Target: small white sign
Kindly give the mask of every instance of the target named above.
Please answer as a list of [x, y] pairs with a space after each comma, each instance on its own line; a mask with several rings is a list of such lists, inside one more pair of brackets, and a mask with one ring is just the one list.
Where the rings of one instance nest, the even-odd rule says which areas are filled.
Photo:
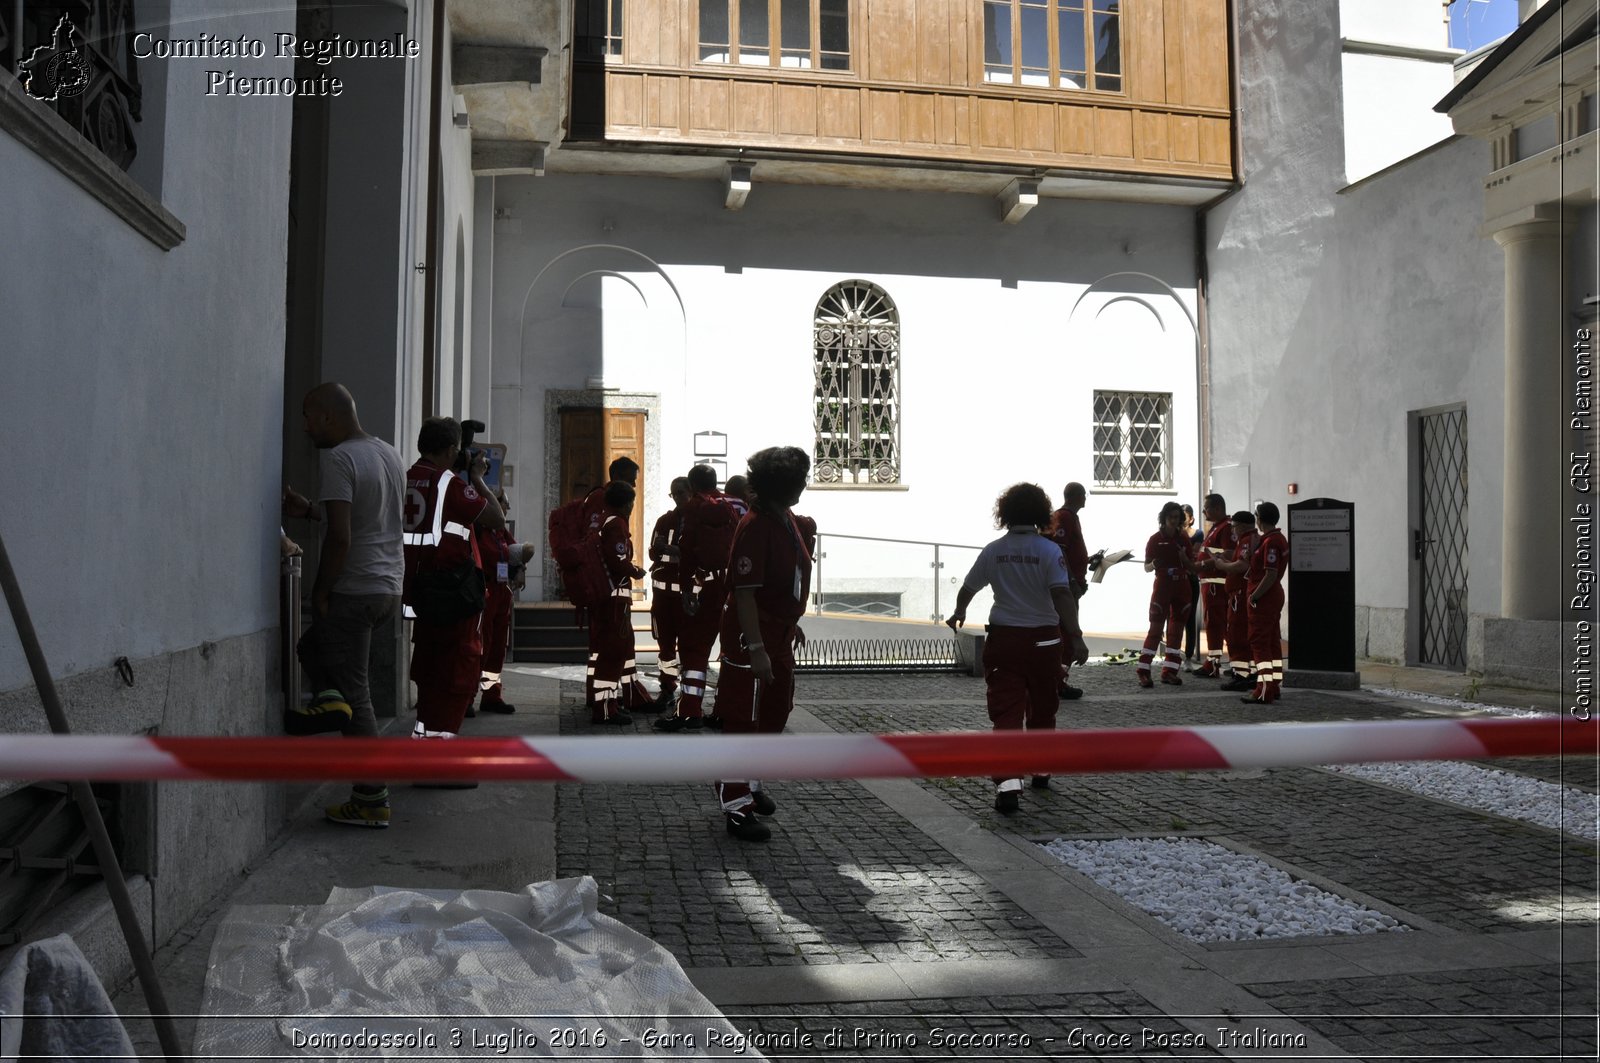
[[1347, 572], [1351, 570], [1351, 535], [1347, 532], [1309, 533], [1297, 532], [1291, 545], [1291, 571]]
[[1290, 527], [1293, 532], [1310, 531], [1350, 531], [1351, 510], [1345, 509], [1319, 511], [1290, 511]]

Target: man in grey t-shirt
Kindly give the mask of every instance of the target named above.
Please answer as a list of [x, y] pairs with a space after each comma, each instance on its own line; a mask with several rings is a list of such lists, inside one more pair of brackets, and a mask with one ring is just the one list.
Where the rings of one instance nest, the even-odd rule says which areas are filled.
[[[404, 569], [402, 533], [406, 470], [394, 446], [362, 431], [351, 394], [338, 383], [323, 383], [308, 393], [302, 403], [306, 431], [320, 452], [320, 498], [314, 503], [286, 485], [283, 492], [283, 513], [326, 523], [327, 528], [312, 594], [313, 622], [298, 646], [299, 656], [317, 694], [310, 705], [286, 713], [286, 729], [295, 734], [337, 730], [351, 736], [375, 736], [378, 732], [369, 689], [369, 658], [373, 631], [386, 624], [399, 609]], [[391, 815], [385, 784], [356, 782], [349, 801], [325, 810], [330, 821], [386, 829]]]

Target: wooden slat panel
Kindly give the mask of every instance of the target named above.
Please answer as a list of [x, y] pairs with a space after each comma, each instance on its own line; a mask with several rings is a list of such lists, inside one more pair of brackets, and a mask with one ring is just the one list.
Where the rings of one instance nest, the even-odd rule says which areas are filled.
[[1160, 103], [1168, 100], [1165, 72], [1165, 8], [1168, 0], [1145, 0], [1132, 6], [1132, 10], [1123, 14], [1127, 88], [1135, 101]]
[[824, 137], [850, 139], [860, 139], [862, 135], [860, 108], [860, 91], [853, 88], [822, 87], [818, 90], [819, 104], [817, 124], [817, 136]]
[[1055, 105], [1047, 103], [1025, 102], [1017, 106], [1017, 127], [1018, 147], [1022, 150], [1052, 154], [1056, 150]]
[[971, 117], [969, 100], [965, 97], [951, 96], [941, 96], [938, 100], [938, 143], [943, 145], [958, 146], [970, 143], [970, 127]]
[[1175, 162], [1198, 163], [1200, 159], [1198, 120], [1194, 116], [1176, 115], [1171, 117], [1169, 128], [1171, 159]]
[[1201, 165], [1231, 167], [1231, 140], [1229, 119], [1202, 117], [1195, 120], [1199, 123], [1199, 150]]
[[879, 142], [899, 142], [902, 138], [900, 120], [900, 93], [870, 90], [866, 93], [869, 118], [868, 127], [868, 139]]
[[623, 36], [629, 61], [643, 65], [657, 65], [663, 62], [673, 62], [677, 58], [671, 53], [664, 59], [660, 51], [660, 39], [657, 28], [666, 20], [663, 16], [667, 10], [676, 10], [676, 0], [629, 0], [623, 6], [624, 19]]
[[1178, 104], [1188, 103], [1184, 93], [1184, 9], [1191, 5], [1192, 0], [1184, 0], [1179, 3], [1166, 4], [1164, 10], [1164, 63], [1166, 102]]
[[1093, 155], [1095, 151], [1095, 110], [1089, 107], [1069, 105], [1058, 105], [1057, 112], [1059, 135], [1059, 151], [1065, 154]]
[[1134, 128], [1135, 154], [1140, 160], [1166, 162], [1171, 157], [1168, 141], [1167, 114], [1141, 112], [1134, 112]]
[[867, 7], [869, 23], [870, 75], [871, 80], [915, 82], [916, 78], [917, 49], [915, 24], [917, 16], [915, 0], [869, 0]]
[[777, 87], [776, 108], [776, 127], [779, 134], [814, 137], [818, 134], [818, 90], [811, 86], [782, 84]]
[[949, 40], [949, 55], [950, 85], [971, 85], [971, 75], [969, 65], [970, 25], [969, 12], [976, 9], [976, 5], [955, 0], [951, 0], [947, 9], [947, 21]]
[[607, 98], [606, 102], [607, 124], [630, 127], [640, 127], [644, 124], [643, 103], [643, 77], [639, 75], [614, 74], [607, 78]]
[[1102, 108], [1096, 111], [1095, 141], [1099, 156], [1117, 158], [1134, 158], [1131, 114], [1127, 111]]
[[948, 85], [952, 83], [949, 46], [950, 18], [949, 8], [955, 0], [917, 0], [915, 33], [917, 53], [916, 82], [925, 85]]
[[758, 82], [742, 81], [735, 83], [733, 117], [734, 129], [740, 132], [769, 133], [774, 130], [774, 85], [769, 82]]
[[1226, 15], [1224, 0], [1188, 0], [1183, 6], [1185, 10], [1185, 61], [1183, 102], [1191, 106], [1226, 107], [1229, 101], [1228, 50]]
[[1014, 102], [1008, 100], [978, 99], [978, 144], [983, 147], [1015, 148], [1016, 144]]
[[685, 54], [685, 34], [682, 29], [689, 24], [685, 18], [685, 9], [682, 0], [659, 0], [661, 16], [658, 26], [652, 27], [658, 38], [660, 61], [664, 64], [671, 65], [689, 62], [693, 59]]
[[708, 79], [693, 79], [690, 88], [690, 130], [727, 133], [730, 128], [730, 93], [727, 81]]
[[938, 143], [937, 99], [930, 94], [907, 93], [902, 96], [902, 111], [901, 132], [902, 140], [908, 143], [930, 145]]

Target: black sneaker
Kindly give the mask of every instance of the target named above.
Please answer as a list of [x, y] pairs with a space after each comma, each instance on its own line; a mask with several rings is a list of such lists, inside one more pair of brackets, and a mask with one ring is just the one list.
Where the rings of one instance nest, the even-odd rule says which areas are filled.
[[652, 725], [655, 730], [665, 733], [677, 733], [681, 731], [697, 731], [701, 730], [705, 722], [702, 717], [682, 717], [673, 715], [660, 717]]
[[1019, 795], [1017, 791], [1011, 790], [996, 793], [994, 804], [995, 810], [1003, 814], [1012, 814], [1017, 812], [1019, 808]]
[[750, 814], [741, 811], [725, 813], [728, 834], [742, 841], [764, 841], [770, 838], [771, 832], [769, 828]]
[[499, 701], [487, 702], [482, 702], [481, 711], [500, 714], [511, 714], [516, 711], [515, 706], [510, 704]]
[[1076, 700], [1082, 698], [1083, 694], [1083, 690], [1067, 684], [1063, 684], [1058, 691], [1058, 695], [1061, 700]]
[[1250, 691], [1255, 689], [1257, 684], [1253, 676], [1236, 676], [1218, 688], [1223, 691], [1236, 692]]
[[704, 726], [717, 731], [723, 731], [724, 720], [718, 715], [713, 713], [704, 716]]
[[1051, 776], [1047, 775], [1033, 775], [1030, 781], [1030, 785], [1035, 789], [1049, 789], [1050, 785]]
[[632, 725], [633, 721], [632, 716], [625, 710], [617, 708], [609, 717], [605, 719], [604, 723], [611, 725], [620, 726]]
[[773, 816], [777, 810], [776, 802], [764, 791], [753, 791], [752, 810], [757, 814], [763, 816]]

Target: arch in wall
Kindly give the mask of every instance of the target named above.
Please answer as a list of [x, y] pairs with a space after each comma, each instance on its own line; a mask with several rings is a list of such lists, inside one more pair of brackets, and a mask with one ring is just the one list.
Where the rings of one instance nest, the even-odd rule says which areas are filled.
[[568, 280], [560, 286], [560, 297], [556, 302], [556, 308], [563, 306], [572, 286], [591, 274], [615, 275], [629, 283], [649, 307], [651, 302], [640, 286], [622, 271], [647, 272], [659, 276], [675, 301], [684, 346], [687, 350], [687, 313], [682, 294], [662, 266], [644, 253], [623, 245], [605, 244], [588, 244], [567, 249], [551, 258], [534, 277], [525, 292], [519, 312], [518, 356], [525, 356], [530, 309], [538, 310], [561, 278]]

